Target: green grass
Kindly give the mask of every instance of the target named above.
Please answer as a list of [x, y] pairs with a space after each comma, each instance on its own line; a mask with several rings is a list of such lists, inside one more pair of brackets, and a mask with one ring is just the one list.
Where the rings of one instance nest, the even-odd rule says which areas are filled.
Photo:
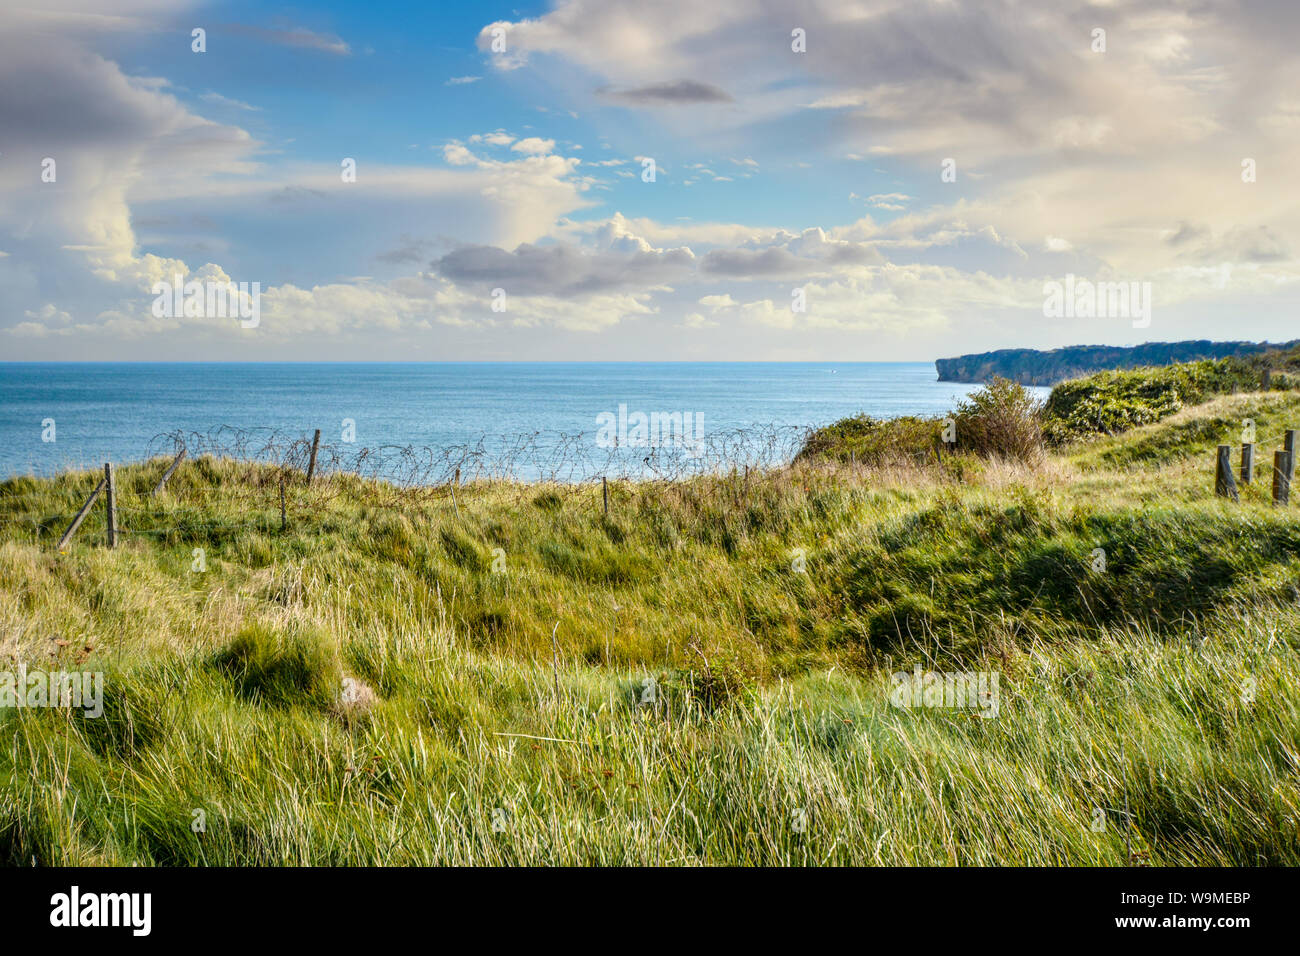
[[[101, 506], [62, 555], [53, 544], [99, 476], [89, 473], [0, 483], [0, 651], [16, 666], [104, 671], [104, 716], [50, 708], [0, 710], [0, 860], [14, 864], [1097, 864], [1300, 864], [1300, 520], [1251, 487], [1238, 505], [1212, 497], [1212, 447], [1251, 416], [1262, 439], [1300, 420], [1300, 398], [1270, 393], [1225, 397], [1126, 434], [1075, 447], [1031, 467], [957, 456], [852, 468], [833, 461], [677, 483], [611, 484], [611, 515], [603, 516], [600, 488], [487, 484], [414, 494], [348, 477], [289, 487], [289, 529], [279, 530], [278, 475], [261, 467], [203, 459], [184, 463], [161, 500], [147, 497], [165, 461], [119, 468], [122, 545], [106, 550]], [[890, 674], [915, 668], [990, 671], [1000, 677], [1000, 713], [890, 707]], [[374, 688], [374, 706], [348, 709], [337, 698], [344, 675]]]
[[[1097, 435], [1116, 434], [1135, 427], [1160, 421], [1186, 407], [1198, 404], [1216, 396], [1259, 389], [1261, 372], [1244, 359], [1228, 358], [1217, 361], [1205, 360], [1165, 366], [1103, 372], [1055, 385], [1044, 409], [1044, 431], [1050, 441], [1060, 444]], [[1285, 376], [1278, 376], [1277, 385], [1291, 384]]]

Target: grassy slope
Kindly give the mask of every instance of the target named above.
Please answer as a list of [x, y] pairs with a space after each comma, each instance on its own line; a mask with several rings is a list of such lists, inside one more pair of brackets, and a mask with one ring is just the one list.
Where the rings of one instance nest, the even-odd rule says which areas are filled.
[[[1128, 804], [1132, 859], [1157, 863], [1300, 863], [1300, 659], [1300, 521], [1251, 488], [1238, 506], [1211, 497], [1211, 446], [1240, 440], [1240, 418], [1255, 417], [1261, 440], [1300, 420], [1300, 399], [1275, 394], [1232, 396], [1055, 458], [1038, 470], [974, 465], [860, 470], [811, 463], [783, 473], [672, 486], [614, 486], [611, 520], [600, 517], [599, 488], [475, 487], [449, 498], [413, 502], [352, 481], [291, 491], [292, 526], [280, 534], [274, 477], [233, 463], [187, 462], [161, 504], [146, 498], [163, 462], [119, 469], [124, 525], [134, 531], [115, 552], [103, 549], [100, 508], [64, 556], [51, 546], [96, 475], [0, 484], [0, 650], [32, 667], [105, 670], [106, 715], [97, 721], [51, 709], [0, 712], [0, 858], [12, 863], [1059, 863], [1122, 864], [1129, 859], [1121, 813]], [[962, 710], [900, 710], [888, 706], [889, 672], [914, 667], [998, 671], [1002, 712], [989, 721]], [[344, 672], [373, 685], [381, 701], [365, 715], [342, 716], [330, 699]], [[658, 704], [638, 705], [647, 676], [660, 682]], [[1088, 829], [1097, 806], [1109, 815], [1105, 833]], [[794, 548], [806, 549], [807, 574], [791, 570]], [[206, 811], [206, 833], [191, 832], [192, 810]], [[205, 549], [206, 572], [190, 571], [195, 547]], [[1106, 550], [1106, 571], [1091, 570], [1093, 548]], [[507, 572], [492, 573], [493, 548], [503, 550]], [[496, 807], [510, 814], [503, 833], [492, 828]]]

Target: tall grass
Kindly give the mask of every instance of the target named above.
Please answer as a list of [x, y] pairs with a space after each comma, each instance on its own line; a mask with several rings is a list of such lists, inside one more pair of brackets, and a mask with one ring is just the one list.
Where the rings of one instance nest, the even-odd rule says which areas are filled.
[[[0, 484], [0, 653], [31, 668], [105, 671], [104, 716], [57, 709], [0, 710], [0, 858], [11, 864], [1063, 864], [1300, 864], [1300, 660], [1300, 521], [1248, 494], [1239, 505], [1213, 500], [1208, 446], [1246, 411], [1270, 424], [1297, 420], [1300, 401], [1245, 394], [1035, 465], [961, 457], [867, 467], [805, 461], [792, 468], [666, 484], [614, 483], [607, 518], [596, 487], [470, 484], [451, 500], [416, 500], [338, 476], [316, 489], [292, 487], [290, 528], [281, 533], [273, 474], [260, 487], [243, 464], [206, 458], [183, 464], [167, 497], [147, 498], [163, 461], [119, 468], [125, 526], [124, 545], [105, 550], [98, 513], [61, 556], [51, 544], [96, 478], [91, 473]], [[890, 674], [916, 668], [996, 672], [1002, 697], [996, 718], [965, 710], [891, 707]], [[350, 708], [338, 699], [344, 676], [374, 689], [374, 704]]]

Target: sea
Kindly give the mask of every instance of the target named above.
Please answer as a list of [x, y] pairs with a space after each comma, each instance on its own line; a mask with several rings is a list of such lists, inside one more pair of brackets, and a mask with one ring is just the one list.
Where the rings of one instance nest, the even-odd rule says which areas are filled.
[[292, 446], [299, 456], [318, 428], [322, 434], [322, 468], [358, 468], [407, 481], [441, 481], [443, 469], [465, 468], [465, 477], [506, 476], [522, 480], [584, 480], [610, 471], [612, 457], [623, 473], [662, 474], [682, 468], [709, 469], [743, 462], [770, 465], [791, 457], [808, 429], [862, 413], [878, 418], [942, 415], [978, 386], [938, 381], [932, 362], [810, 363], [25, 363], [0, 362], [0, 476], [43, 475], [170, 454], [183, 443], [193, 455], [207, 452], [276, 458]]

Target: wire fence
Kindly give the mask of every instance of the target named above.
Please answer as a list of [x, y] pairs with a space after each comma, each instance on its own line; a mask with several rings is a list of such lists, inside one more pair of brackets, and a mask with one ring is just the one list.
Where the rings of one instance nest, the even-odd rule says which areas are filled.
[[[811, 427], [778, 425], [735, 428], [688, 440], [603, 442], [593, 433], [534, 432], [515, 436], [480, 436], [476, 441], [443, 447], [389, 444], [362, 447], [350, 442], [321, 442], [319, 432], [309, 438], [270, 428], [250, 429], [221, 425], [204, 432], [178, 430], [154, 435], [143, 451], [144, 465], [125, 468], [114, 480], [115, 533], [187, 541], [250, 530], [269, 532], [295, 521], [320, 519], [333, 499], [344, 496], [372, 507], [406, 508], [419, 503], [441, 502], [460, 512], [457, 490], [480, 483], [493, 484], [496, 494], [520, 501], [537, 496], [542, 485], [550, 495], [600, 493], [604, 483], [632, 483], [644, 493], [664, 484], [683, 483], [709, 475], [728, 477], [708, 490], [743, 502], [753, 476], [792, 464], [815, 430]], [[94, 474], [64, 473], [51, 489], [26, 491], [19, 483], [0, 493], [0, 527], [16, 527], [43, 541], [68, 529], [94, 485]], [[156, 496], [153, 492], [174, 461], [187, 461], [172, 487], [183, 483], [187, 491]], [[77, 532], [83, 535], [108, 530], [107, 508], [96, 508]], [[1217, 463], [1216, 492], [1236, 497], [1235, 480], [1221, 458]], [[1257, 451], [1284, 443], [1291, 431], [1255, 440]], [[1256, 461], [1256, 478], [1262, 483], [1273, 469], [1271, 461]], [[186, 468], [211, 471], [195, 487]], [[1278, 503], [1285, 504], [1293, 470], [1287, 477]], [[214, 498], [201, 486], [220, 483], [220, 494]], [[1182, 469], [1205, 467], [1190, 458]]]
[[[758, 468], [788, 465], [815, 429], [806, 426], [759, 425], [712, 432], [695, 438], [676, 431], [665, 441], [603, 442], [597, 433], [541, 431], [511, 436], [481, 435], [477, 440], [443, 447], [390, 444], [361, 447], [349, 442], [321, 442], [316, 450], [315, 474], [351, 474], [363, 479], [380, 480], [405, 488], [441, 486], [456, 480], [576, 484], [598, 480], [681, 480], [740, 467]], [[275, 466], [292, 471], [308, 470], [314, 440], [271, 429], [245, 429], [222, 425], [205, 432], [174, 431], [154, 436], [145, 452], [147, 458], [186, 450], [191, 457], [209, 456]]]
[[[477, 440], [444, 447], [390, 444], [363, 447], [347, 441], [331, 442], [270, 428], [240, 428], [222, 424], [205, 432], [180, 430], [156, 434], [142, 451], [143, 467], [120, 467], [114, 482], [114, 530], [116, 534], [186, 539], [251, 530], [270, 532], [296, 519], [319, 518], [330, 501], [344, 495], [377, 507], [402, 507], [421, 502], [448, 501], [458, 512], [457, 489], [486, 482], [519, 499], [536, 495], [543, 484], [551, 494], [589, 494], [605, 482], [678, 483], [710, 475], [741, 475], [746, 483], [761, 470], [789, 466], [814, 429], [802, 426], [770, 425], [718, 431], [697, 438], [674, 434], [669, 441], [602, 442], [595, 433], [534, 432], [515, 436], [480, 436]], [[91, 487], [85, 475], [64, 474], [52, 490], [0, 493], [0, 525], [27, 529], [40, 540], [58, 536], [76, 516]], [[166, 467], [183, 453], [185, 468], [222, 469], [219, 511], [247, 516], [241, 520], [213, 520], [214, 502], [200, 491], [200, 500], [187, 501], [185, 493], [152, 494]], [[97, 505], [76, 533], [96, 535], [108, 530], [107, 508]], [[186, 482], [173, 476], [169, 489]]]

